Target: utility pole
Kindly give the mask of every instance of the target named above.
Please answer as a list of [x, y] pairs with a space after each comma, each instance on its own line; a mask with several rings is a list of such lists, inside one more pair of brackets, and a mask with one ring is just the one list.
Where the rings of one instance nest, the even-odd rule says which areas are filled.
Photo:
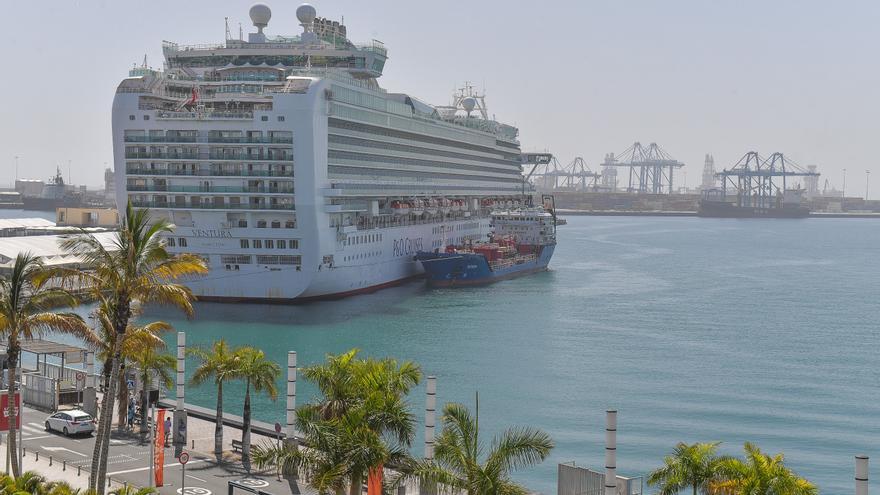
[[18, 174], [19, 156], [17, 155], [16, 154], [14, 158], [15, 162], [15, 180], [17, 183], [18, 179]]

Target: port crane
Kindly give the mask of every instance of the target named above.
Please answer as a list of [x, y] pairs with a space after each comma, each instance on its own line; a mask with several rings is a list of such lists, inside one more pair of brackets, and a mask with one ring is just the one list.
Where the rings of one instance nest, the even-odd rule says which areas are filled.
[[656, 143], [651, 143], [647, 146], [643, 146], [640, 142], [636, 142], [622, 153], [616, 155], [612, 154], [607, 155], [605, 161], [599, 165], [606, 170], [610, 168], [628, 168], [628, 181], [627, 192], [633, 193], [662, 194], [672, 194], [673, 188], [674, 170], [682, 168], [685, 164], [676, 160]]
[[596, 190], [597, 182], [601, 175], [591, 170], [582, 157], [577, 157], [567, 164], [563, 166], [556, 157], [548, 154], [547, 159], [540, 162], [526, 162], [524, 157], [524, 163], [533, 165], [525, 180], [544, 190], [568, 190], [581, 191]]
[[721, 179], [721, 194], [724, 199], [728, 194], [728, 187], [732, 188], [737, 197], [737, 205], [741, 207], [770, 208], [775, 208], [788, 189], [788, 182], [795, 178], [814, 178], [818, 179], [819, 173], [812, 170], [806, 170], [779, 152], [773, 153], [769, 158], [762, 158], [756, 151], [749, 151], [733, 167], [721, 171], [715, 175]]

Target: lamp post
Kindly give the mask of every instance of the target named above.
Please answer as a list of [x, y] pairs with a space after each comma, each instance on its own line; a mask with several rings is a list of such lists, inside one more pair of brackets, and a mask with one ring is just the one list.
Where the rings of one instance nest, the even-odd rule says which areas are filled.
[[866, 175], [866, 185], [865, 202], [869, 201], [868, 200], [869, 182], [870, 169], [865, 171]]

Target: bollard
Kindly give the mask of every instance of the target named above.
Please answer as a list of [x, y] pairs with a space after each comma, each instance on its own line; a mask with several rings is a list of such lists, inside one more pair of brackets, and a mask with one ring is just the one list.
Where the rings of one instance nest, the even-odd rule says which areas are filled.
[[53, 464], [53, 457], [51, 454], [49, 457], [49, 466], [51, 467]]
[[63, 463], [63, 469], [61, 470], [66, 471], [66, 460], [64, 460]]
[[868, 495], [868, 483], [869, 479], [868, 466], [868, 461], [869, 459], [867, 455], [855, 455], [855, 461], [856, 465], [855, 470], [855, 495]]
[[78, 465], [77, 468], [77, 475], [78, 477], [81, 476], [81, 465]]
[[605, 495], [617, 495], [616, 459], [617, 435], [617, 410], [606, 410], [606, 441], [605, 464]]
[[195, 450], [195, 440], [193, 438], [192, 442], [192, 446], [191, 449], [194, 450]]
[[426, 398], [425, 421], [425, 434], [424, 439], [425, 445], [424, 458], [429, 461], [434, 460], [434, 439], [435, 419], [436, 397], [436, 376], [428, 376], [426, 384]]
[[[39, 451], [35, 451], [35, 460], [38, 461], [39, 461]], [[26, 455], [26, 451], [24, 454]], [[25, 450], [23, 449], [22, 449], [23, 451]]]
[[110, 487], [111, 485], [111, 479], [108, 475], [107, 480], [107, 486]]

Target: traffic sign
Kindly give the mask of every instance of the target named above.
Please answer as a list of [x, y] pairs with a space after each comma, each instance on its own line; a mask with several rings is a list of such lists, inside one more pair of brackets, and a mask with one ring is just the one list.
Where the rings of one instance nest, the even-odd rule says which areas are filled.
[[76, 381], [79, 382], [84, 382], [86, 378], [86, 376], [84, 372], [77, 372], [76, 375]]
[[190, 455], [186, 452], [182, 452], [178, 458], [178, 460], [180, 464], [184, 465], [189, 461], [190, 457]]
[[275, 430], [276, 433], [280, 434], [282, 430], [282, 426], [280, 423], [276, 422], [274, 426]]

